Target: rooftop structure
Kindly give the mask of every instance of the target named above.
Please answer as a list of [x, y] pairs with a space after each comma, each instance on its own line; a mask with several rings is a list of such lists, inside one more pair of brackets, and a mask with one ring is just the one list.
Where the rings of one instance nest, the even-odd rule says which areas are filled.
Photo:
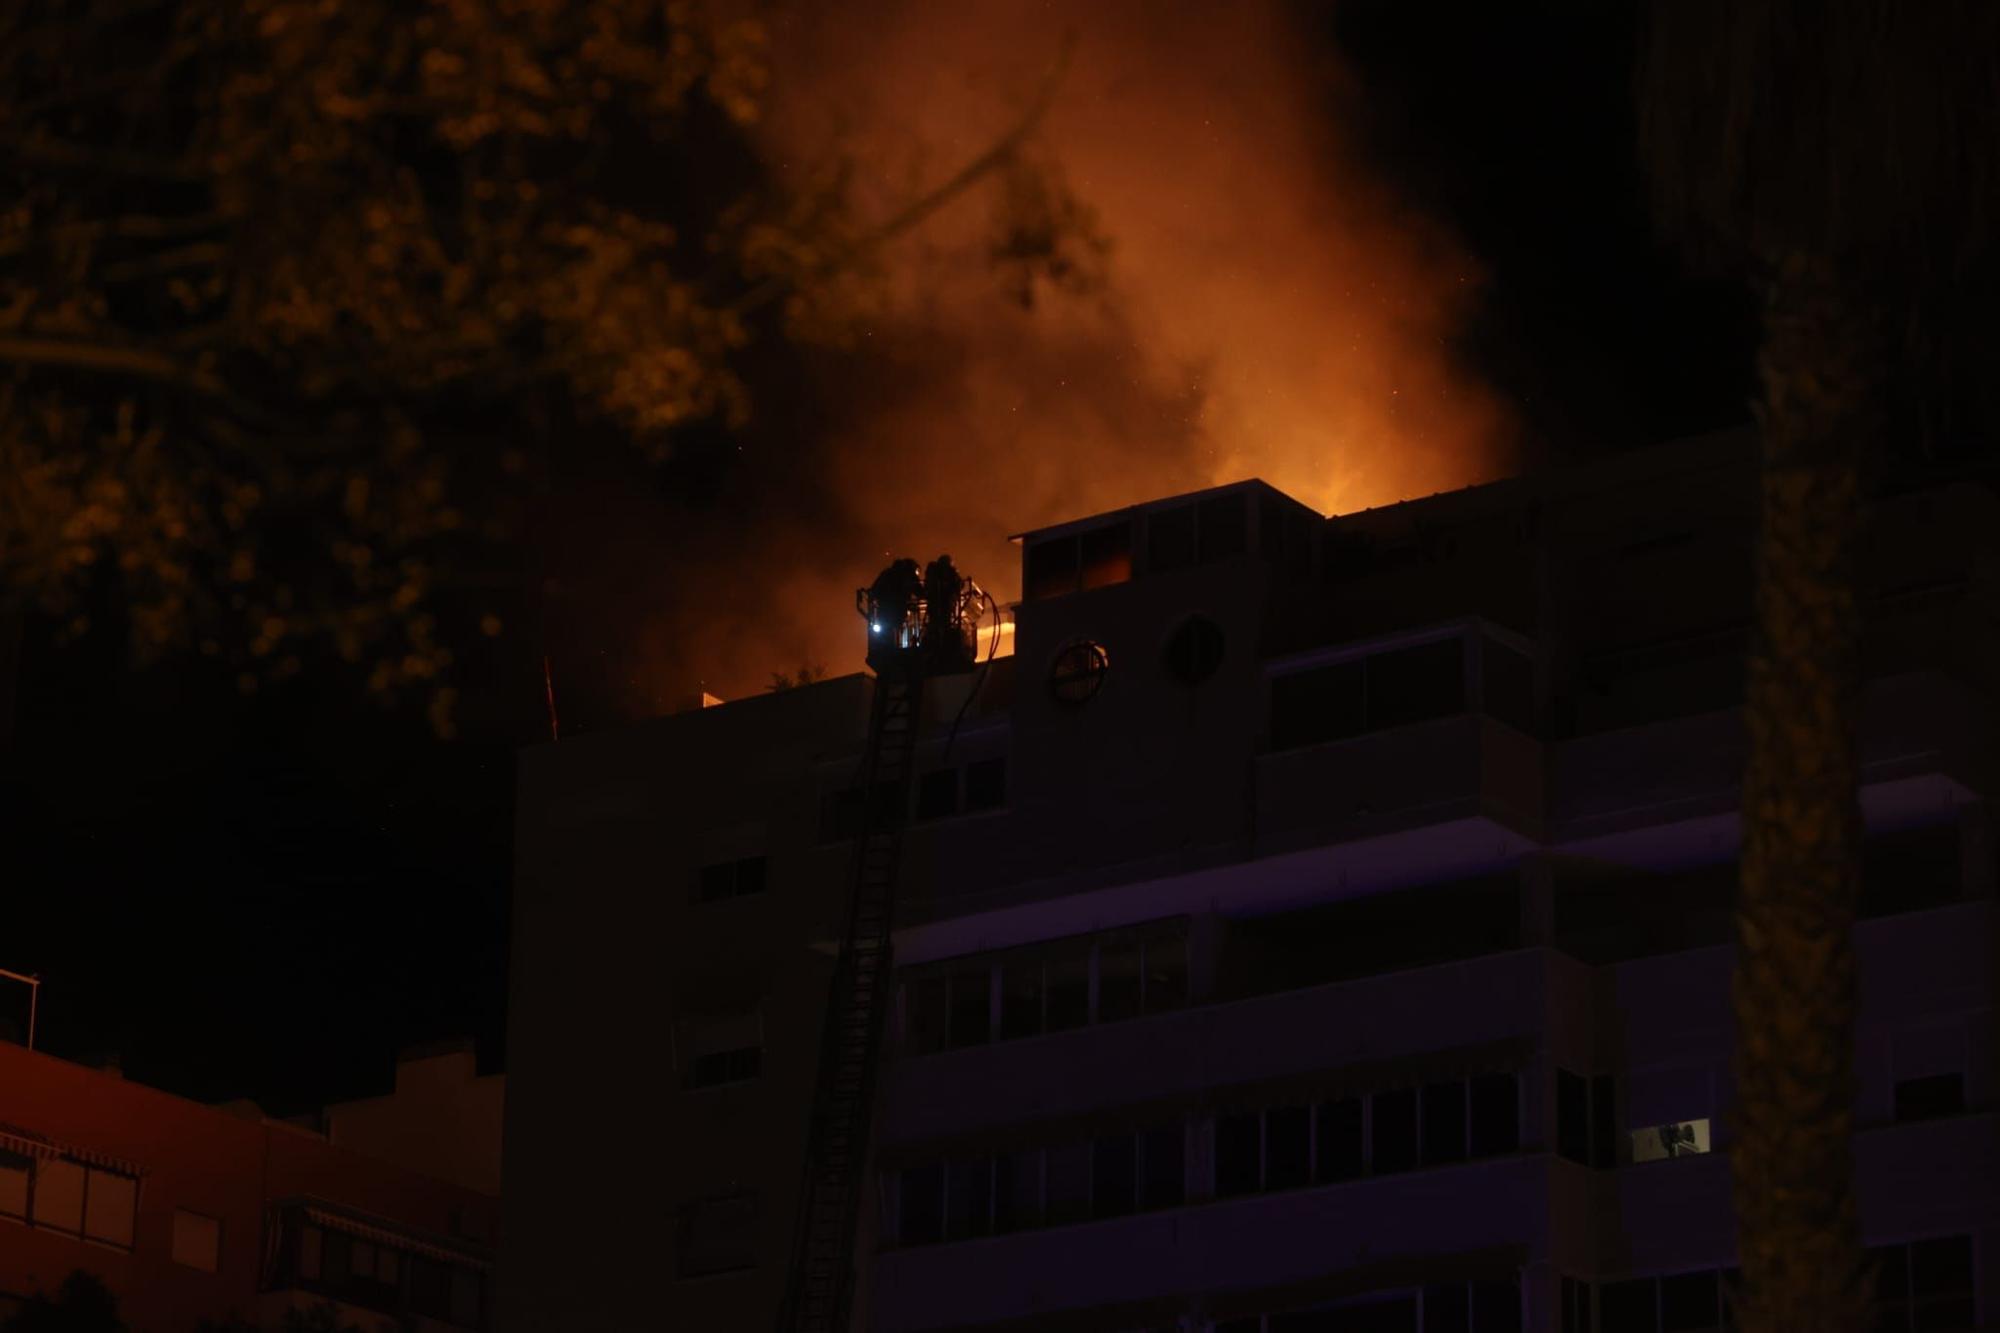
[[[1015, 655], [930, 689], [913, 758], [893, 941], [896, 984], [857, 1255], [856, 1327], [898, 1333], [1020, 1329], [1266, 1333], [1309, 1328], [1488, 1333], [1715, 1329], [1733, 1246], [1728, 1185], [1730, 920], [1756, 474], [1753, 444], [1730, 435], [1329, 519], [1254, 481], [1024, 533]], [[509, 1067], [503, 1333], [627, 1328], [641, 1320], [709, 1330], [777, 1327], [830, 981], [868, 796], [858, 786], [875, 682], [860, 674], [536, 749], [523, 758]], [[1991, 824], [2000, 502], [1984, 485], [1949, 480], [1885, 493], [1874, 503], [1861, 750], [1870, 857], [1864, 918], [1858, 1155], [1865, 1238], [1885, 1263], [1882, 1328], [1970, 1328], [2000, 1309]]]

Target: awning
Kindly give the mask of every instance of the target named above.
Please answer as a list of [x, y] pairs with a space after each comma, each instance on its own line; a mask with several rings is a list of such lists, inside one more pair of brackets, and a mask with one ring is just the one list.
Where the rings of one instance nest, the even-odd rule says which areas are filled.
[[38, 1160], [54, 1160], [67, 1159], [108, 1171], [135, 1177], [145, 1174], [140, 1166], [126, 1159], [95, 1150], [57, 1141], [13, 1127], [0, 1125], [0, 1150]]
[[460, 1264], [484, 1270], [490, 1269], [490, 1258], [476, 1248], [461, 1248], [383, 1223], [372, 1222], [326, 1206], [303, 1205], [296, 1209], [309, 1224], [394, 1249], [449, 1263]]

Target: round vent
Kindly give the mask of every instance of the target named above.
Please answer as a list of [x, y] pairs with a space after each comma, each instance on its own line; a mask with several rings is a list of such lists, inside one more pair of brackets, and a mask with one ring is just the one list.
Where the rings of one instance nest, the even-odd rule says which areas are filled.
[[1051, 668], [1050, 685], [1053, 696], [1060, 703], [1073, 706], [1082, 704], [1095, 697], [1100, 690], [1108, 667], [1108, 656], [1102, 645], [1090, 640], [1079, 640], [1066, 646], [1057, 655]]

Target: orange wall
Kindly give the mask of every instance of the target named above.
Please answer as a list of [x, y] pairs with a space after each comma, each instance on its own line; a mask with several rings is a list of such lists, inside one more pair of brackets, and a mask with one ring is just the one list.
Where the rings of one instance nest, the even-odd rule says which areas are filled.
[[[139, 1333], [183, 1333], [204, 1320], [251, 1313], [260, 1272], [264, 1204], [303, 1194], [361, 1209], [430, 1233], [450, 1234], [455, 1208], [494, 1210], [495, 1200], [339, 1149], [303, 1131], [246, 1119], [23, 1048], [0, 1043], [0, 1124], [70, 1147], [92, 1150], [129, 1161], [141, 1169], [137, 1223], [131, 1253], [32, 1228], [0, 1217], [0, 1293], [16, 1297], [56, 1288], [74, 1268], [93, 1272], [119, 1295], [123, 1319]], [[222, 1220], [222, 1257], [215, 1275], [176, 1265], [170, 1258], [171, 1217], [180, 1207]]]

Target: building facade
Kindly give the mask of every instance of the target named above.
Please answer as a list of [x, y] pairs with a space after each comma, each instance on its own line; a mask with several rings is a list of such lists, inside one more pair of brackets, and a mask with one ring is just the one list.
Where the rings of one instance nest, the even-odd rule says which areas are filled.
[[[1726, 436], [1329, 520], [1253, 482], [1025, 534], [1015, 656], [932, 688], [911, 791], [895, 945], [897, 979], [860, 1247], [859, 1327], [894, 1333], [1028, 1329], [1226, 1333], [1679, 1333], [1724, 1327], [1733, 1244], [1729, 1198], [1730, 920], [1755, 491], [1754, 445]], [[870, 681], [857, 675], [537, 749], [523, 759], [508, 1101], [507, 1207], [500, 1310], [504, 1333], [625, 1328], [771, 1329], [783, 1291], [833, 944], [850, 878]], [[2000, 1120], [1995, 1113], [1994, 697], [2000, 500], [1962, 479], [1886, 491], [1873, 505], [1861, 750], [1868, 839], [1856, 1147], [1865, 1238], [1879, 1262], [1880, 1329], [1968, 1329], [2000, 1325]]]
[[134, 1333], [192, 1333], [206, 1324], [279, 1328], [287, 1311], [333, 1304], [343, 1327], [452, 1333], [489, 1327], [492, 1243], [499, 1203], [495, 1196], [334, 1144], [310, 1127], [268, 1119], [247, 1104], [211, 1107], [15, 1045], [0, 1043], [0, 1318], [36, 1293], [55, 1294], [73, 1271], [94, 1275], [117, 1297], [120, 1317]]

